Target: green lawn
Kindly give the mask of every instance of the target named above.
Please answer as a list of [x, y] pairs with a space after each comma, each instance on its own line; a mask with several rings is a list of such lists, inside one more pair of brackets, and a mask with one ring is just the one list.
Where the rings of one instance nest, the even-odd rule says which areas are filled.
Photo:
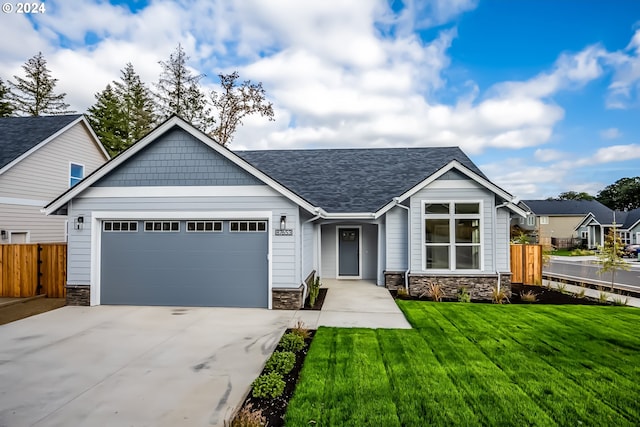
[[286, 415], [288, 426], [352, 426], [503, 425], [624, 426], [639, 425], [640, 414], [640, 310], [624, 307], [463, 304], [397, 301], [415, 330], [387, 330], [319, 328], [304, 365], [299, 383]]

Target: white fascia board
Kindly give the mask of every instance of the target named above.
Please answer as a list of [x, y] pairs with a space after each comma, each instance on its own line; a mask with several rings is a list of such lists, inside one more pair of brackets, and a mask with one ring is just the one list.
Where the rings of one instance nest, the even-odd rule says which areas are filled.
[[323, 219], [342, 219], [346, 220], [363, 219], [376, 219], [375, 213], [364, 212], [362, 213], [325, 213], [322, 216]]
[[18, 163], [33, 153], [46, 145], [75, 125], [83, 120], [84, 120], [84, 116], [81, 116], [67, 125], [51, 135], [38, 144], [33, 147], [18, 157], [8, 164], [3, 167], [0, 171], [0, 176]]
[[[375, 213], [376, 218], [380, 217], [397, 204], [412, 196], [422, 189], [436, 180], [450, 170], [455, 169], [461, 172], [471, 179], [495, 194], [510, 202], [515, 198], [509, 193], [472, 171], [456, 160], [452, 161], [413, 187], [403, 194], [391, 201]], [[518, 214], [526, 217], [525, 211], [518, 207], [514, 203], [510, 203], [506, 207]]]
[[206, 135], [187, 123], [181, 118], [174, 116], [162, 124], [124, 152], [110, 161], [45, 207], [43, 211], [48, 215], [56, 211], [96, 182], [101, 178], [116, 168], [128, 159], [143, 149], [149, 144], [174, 126], [178, 126], [244, 170], [261, 180], [284, 196], [311, 213], [315, 213], [315, 207], [294, 193], [251, 165], [229, 150], [221, 146]]
[[597, 225], [601, 225], [595, 218], [595, 217], [592, 213], [588, 213], [583, 219], [580, 223], [578, 223], [574, 230], [575, 231], [582, 227], [590, 225], [589, 222], [594, 221]]

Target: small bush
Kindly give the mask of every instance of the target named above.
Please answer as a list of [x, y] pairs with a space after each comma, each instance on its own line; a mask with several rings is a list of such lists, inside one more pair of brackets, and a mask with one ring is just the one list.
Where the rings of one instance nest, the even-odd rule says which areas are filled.
[[282, 375], [285, 375], [290, 372], [293, 368], [295, 364], [296, 359], [295, 354], [289, 351], [275, 351], [270, 357], [267, 361], [265, 365], [265, 370], [268, 372], [276, 372]]
[[595, 253], [592, 251], [584, 249], [578, 249], [580, 248], [570, 251], [570, 256], [587, 256], [592, 255]]
[[509, 303], [509, 299], [506, 292], [501, 288], [500, 289], [496, 286], [495, 285], [492, 289], [492, 302], [498, 304]]
[[296, 334], [292, 333], [284, 334], [279, 343], [280, 348], [284, 351], [289, 351], [295, 353], [303, 349], [305, 345], [304, 339], [300, 336]]
[[556, 290], [564, 294], [567, 292], [566, 283], [562, 282], [561, 282], [556, 285]]
[[612, 304], [615, 306], [627, 306], [628, 304], [628, 298], [625, 298], [623, 301], [622, 297], [614, 297], [612, 300]]
[[602, 291], [599, 292], [598, 301], [602, 304], [606, 304], [608, 300], [608, 297], [606, 293]]
[[285, 385], [282, 375], [276, 372], [272, 372], [259, 376], [252, 384], [252, 396], [258, 398], [273, 398], [281, 396], [284, 391]]
[[458, 290], [458, 301], [464, 303], [470, 303], [471, 299], [471, 297], [467, 289], [463, 287]]
[[399, 287], [397, 290], [397, 296], [401, 297], [405, 297], [408, 296], [408, 293], [405, 287]]
[[583, 288], [577, 293], [575, 295], [576, 298], [581, 299], [585, 298], [585, 296], [586, 290]]
[[520, 293], [521, 301], [526, 302], [532, 303], [537, 301], [537, 294], [534, 292], [530, 290], [530, 291]]
[[304, 322], [303, 322], [299, 320], [296, 324], [296, 326], [291, 329], [291, 333], [298, 335], [303, 338], [303, 340], [309, 339], [310, 335], [309, 330], [304, 326]]
[[253, 410], [250, 404], [240, 410], [234, 419], [230, 422], [230, 427], [261, 427], [266, 426], [266, 418], [262, 414], [262, 410]]
[[420, 296], [421, 298], [427, 296], [436, 302], [441, 302], [444, 295], [444, 293], [440, 284], [436, 282], [428, 282], [427, 288]]

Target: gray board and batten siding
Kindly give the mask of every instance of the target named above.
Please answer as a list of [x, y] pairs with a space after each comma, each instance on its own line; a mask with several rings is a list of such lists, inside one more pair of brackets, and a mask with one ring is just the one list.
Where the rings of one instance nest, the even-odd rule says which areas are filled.
[[[165, 218], [172, 213], [183, 214], [193, 213], [198, 218], [209, 213], [214, 217], [227, 220], [254, 219], [251, 212], [271, 212], [268, 235], [277, 226], [282, 215], [286, 215], [288, 228], [295, 228], [299, 222], [299, 207], [294, 203], [207, 146], [185, 131], [175, 128], [160, 137], [147, 147], [127, 160], [116, 169], [99, 180], [90, 188], [70, 203], [70, 217], [83, 216], [87, 218], [82, 230], [74, 230], [69, 236], [70, 259], [68, 267], [68, 284], [73, 285], [89, 285], [91, 281], [91, 260], [92, 212], [100, 212], [104, 219], [108, 219], [111, 211], [114, 217], [123, 218], [128, 212], [149, 213], [144, 219]], [[273, 288], [297, 288], [301, 282], [300, 261], [301, 233], [295, 229], [292, 236], [271, 236], [271, 282]], [[128, 187], [159, 187], [171, 188], [200, 186], [205, 187], [201, 193], [178, 194], [136, 197], [122, 195], [118, 196], [118, 189], [124, 190]], [[217, 194], [215, 187], [249, 188], [252, 193], [250, 197], [242, 195]], [[111, 189], [116, 191], [116, 195], [102, 196], [98, 192]], [[223, 217], [226, 212], [235, 213], [233, 217]]]

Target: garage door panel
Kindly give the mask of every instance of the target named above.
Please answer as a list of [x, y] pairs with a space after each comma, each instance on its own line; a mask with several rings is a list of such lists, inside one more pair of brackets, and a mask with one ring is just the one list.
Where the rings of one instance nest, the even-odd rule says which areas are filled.
[[161, 305], [253, 307], [266, 307], [268, 303], [268, 234], [264, 232], [230, 232], [226, 223], [223, 232], [186, 232], [185, 222], [181, 221], [179, 232], [145, 232], [141, 221], [136, 232], [102, 232], [101, 304]]

